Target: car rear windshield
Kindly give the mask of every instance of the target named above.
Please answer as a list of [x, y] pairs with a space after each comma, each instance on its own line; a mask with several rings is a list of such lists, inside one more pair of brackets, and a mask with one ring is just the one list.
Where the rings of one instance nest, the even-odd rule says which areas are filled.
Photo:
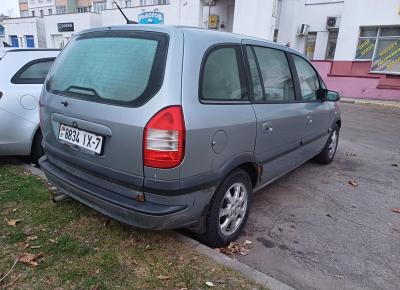
[[160, 89], [163, 79], [168, 43], [168, 35], [152, 32], [120, 31], [104, 31], [84, 34], [76, 37], [70, 42], [56, 60], [49, 74], [46, 87], [49, 92], [96, 102], [109, 103], [126, 106], [139, 106], [148, 100]]

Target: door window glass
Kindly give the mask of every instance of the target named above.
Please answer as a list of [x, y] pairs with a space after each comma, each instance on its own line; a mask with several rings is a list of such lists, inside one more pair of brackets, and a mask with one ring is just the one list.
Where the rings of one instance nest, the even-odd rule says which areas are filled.
[[259, 74], [258, 67], [252, 48], [248, 45], [246, 49], [247, 50], [247, 54], [248, 58], [250, 71], [252, 80], [253, 90], [253, 95], [254, 101], [258, 102], [263, 101], [264, 91], [263, 93], [262, 81]]
[[53, 58], [50, 59], [36, 60], [27, 64], [23, 68], [18, 71], [12, 79], [12, 83], [23, 84], [43, 84], [50, 68], [54, 60]]
[[308, 101], [317, 101], [317, 94], [320, 87], [319, 82], [319, 78], [316, 72], [309, 63], [297, 55], [293, 55], [293, 58], [297, 72], [301, 89], [302, 99]]
[[239, 64], [240, 58], [240, 51], [238, 48], [230, 46], [222, 46], [211, 51], [207, 56], [204, 64], [201, 85], [201, 98], [204, 100], [239, 101], [246, 98], [244, 87], [241, 76]]
[[[261, 72], [261, 85], [263, 89], [263, 95], [260, 99], [260, 94], [255, 95], [256, 101], [271, 102], [282, 102], [293, 101], [295, 100], [294, 87], [287, 59], [284, 51], [269, 48], [259, 47], [251, 47], [258, 63], [260, 74]], [[255, 84], [254, 82], [259, 76], [258, 71], [251, 67], [251, 72], [253, 81], [253, 85], [255, 85], [255, 91], [260, 91], [257, 88], [257, 80]]]

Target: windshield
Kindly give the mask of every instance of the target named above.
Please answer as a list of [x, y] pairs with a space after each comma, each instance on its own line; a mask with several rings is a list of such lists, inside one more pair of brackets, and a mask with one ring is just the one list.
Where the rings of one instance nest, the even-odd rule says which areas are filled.
[[83, 99], [92, 101], [136, 106], [142, 104], [154, 95], [161, 87], [164, 71], [168, 37], [164, 34], [149, 32], [136, 32], [106, 31], [104, 32], [95, 32], [81, 35], [72, 40], [57, 59], [49, 75], [46, 87], [49, 92]]

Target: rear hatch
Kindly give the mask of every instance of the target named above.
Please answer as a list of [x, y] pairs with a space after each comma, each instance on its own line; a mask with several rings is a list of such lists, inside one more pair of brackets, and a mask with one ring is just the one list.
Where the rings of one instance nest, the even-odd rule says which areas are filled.
[[87, 169], [101, 176], [113, 177], [128, 182], [134, 182], [136, 177], [143, 177], [143, 160], [142, 156], [143, 130], [149, 119], [162, 107], [175, 102], [164, 98], [160, 101], [154, 100], [160, 95], [164, 95], [163, 86], [169, 41], [169, 34], [153, 31], [123, 30], [111, 29], [88, 32], [75, 36], [58, 57], [49, 73], [41, 100], [41, 122], [44, 138], [44, 147], [49, 159], [61, 160], [81, 170]]

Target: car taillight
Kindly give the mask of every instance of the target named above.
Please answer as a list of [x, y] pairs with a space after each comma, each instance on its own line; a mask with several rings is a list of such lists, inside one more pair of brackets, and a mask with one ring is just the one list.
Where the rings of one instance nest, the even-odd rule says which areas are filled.
[[166, 169], [176, 167], [182, 162], [184, 156], [185, 128], [184, 119], [182, 109], [180, 106], [172, 106], [163, 109], [153, 116], [147, 124], [144, 130], [143, 149], [144, 166]]

